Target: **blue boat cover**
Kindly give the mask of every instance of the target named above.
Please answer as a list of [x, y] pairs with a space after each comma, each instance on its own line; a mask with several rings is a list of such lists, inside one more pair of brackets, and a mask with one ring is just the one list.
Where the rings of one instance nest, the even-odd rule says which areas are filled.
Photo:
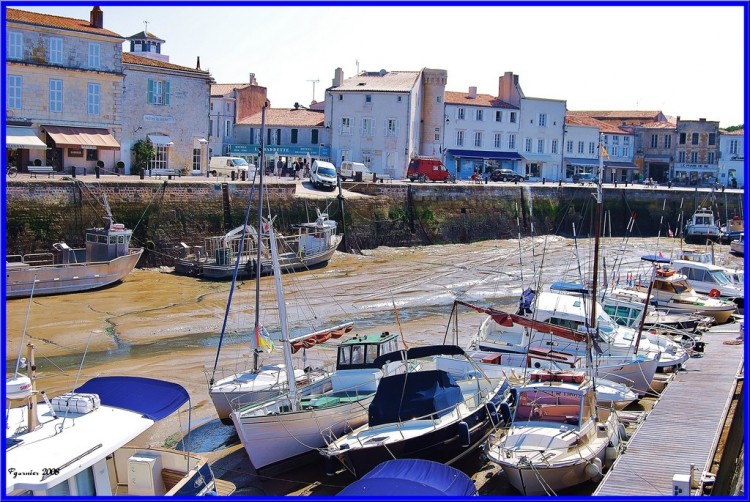
[[369, 415], [368, 422], [370, 426], [401, 422], [417, 418], [426, 419], [440, 417], [452, 411], [462, 400], [462, 394], [452, 375], [442, 370], [428, 370], [409, 373], [401, 373], [381, 379], [372, 402], [369, 407]]
[[569, 292], [573, 293], [586, 294], [590, 292], [580, 284], [571, 282], [560, 281], [556, 281], [551, 284], [549, 288], [552, 291], [558, 291]]
[[165, 381], [141, 377], [119, 376], [109, 376], [107, 377], [94, 377], [79, 387], [73, 392], [98, 394], [102, 405], [124, 409], [135, 412], [155, 421], [165, 418], [180, 408], [189, 398], [188, 392], [180, 385]]
[[339, 492], [337, 496], [350, 496], [354, 497], [369, 496], [395, 496], [402, 497], [407, 496], [452, 497], [476, 496], [478, 493], [470, 477], [461, 471], [453, 467], [428, 460], [416, 459], [396, 459], [381, 463], [359, 480], [352, 483]]
[[647, 261], [659, 263], [670, 263], [670, 258], [662, 256], [654, 255], [645, 255], [641, 257], [642, 260]]

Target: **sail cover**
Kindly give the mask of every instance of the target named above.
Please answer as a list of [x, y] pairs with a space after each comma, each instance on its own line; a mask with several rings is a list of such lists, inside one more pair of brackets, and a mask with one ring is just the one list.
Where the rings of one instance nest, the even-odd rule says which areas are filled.
[[189, 400], [189, 396], [185, 388], [177, 384], [160, 380], [141, 377], [117, 376], [109, 377], [95, 377], [74, 390], [79, 393], [93, 393], [98, 394], [102, 405], [124, 409], [139, 413], [147, 418], [157, 421], [168, 416], [180, 408], [183, 404]]

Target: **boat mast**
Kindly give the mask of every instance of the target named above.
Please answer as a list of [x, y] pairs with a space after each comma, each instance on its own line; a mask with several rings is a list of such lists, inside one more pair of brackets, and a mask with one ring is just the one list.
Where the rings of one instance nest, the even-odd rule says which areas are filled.
[[[587, 338], [587, 358], [590, 358], [593, 366], [592, 341], [591, 336], [598, 332], [596, 320], [597, 318], [597, 303], [598, 269], [602, 212], [602, 188], [601, 184], [604, 171], [603, 166], [604, 151], [602, 143], [602, 133], [600, 133], [599, 142], [599, 170], [597, 178], [597, 184], [594, 227], [595, 229], [594, 254], [593, 259], [591, 305], [591, 313], [589, 325], [591, 329]], [[595, 371], [592, 371], [592, 379], [595, 389]]]
[[273, 272], [276, 288], [279, 319], [281, 327], [281, 339], [283, 346], [286, 369], [286, 373], [289, 392], [290, 407], [292, 411], [298, 411], [298, 400], [297, 389], [293, 366], [291, 344], [288, 331], [285, 303], [281, 278], [281, 272], [279, 264], [277, 246], [273, 229], [273, 225], [269, 223], [269, 238], [273, 268]]
[[263, 190], [263, 179], [265, 168], [264, 135], [265, 133], [265, 115], [269, 102], [266, 100], [263, 105], [261, 113], [261, 124], [259, 150], [260, 155], [259, 160], [260, 167], [257, 216], [257, 240], [256, 245], [257, 251], [256, 258], [255, 317], [253, 342], [255, 346], [253, 352], [253, 371], [258, 371], [259, 356], [258, 337], [261, 331], [260, 320], [260, 297], [261, 263], [261, 253], [263, 238], [263, 221], [262, 217], [264, 188]]

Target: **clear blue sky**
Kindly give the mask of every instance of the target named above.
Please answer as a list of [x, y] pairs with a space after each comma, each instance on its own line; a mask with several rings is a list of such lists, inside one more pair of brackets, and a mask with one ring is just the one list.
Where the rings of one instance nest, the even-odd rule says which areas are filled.
[[[209, 69], [217, 83], [247, 82], [249, 73], [255, 73], [258, 83], [266, 87], [273, 107], [291, 107], [295, 101], [307, 106], [313, 98], [313, 80], [317, 80], [314, 98], [321, 102], [338, 66], [348, 78], [360, 70], [418, 70], [424, 67], [448, 70], [448, 91], [464, 91], [475, 85], [480, 93], [497, 95], [498, 77], [508, 70], [520, 76], [520, 84], [526, 96], [567, 100], [568, 110], [660, 110], [668, 115], [720, 121], [721, 128], [744, 123], [745, 68], [743, 15], [741, 7], [711, 6], [604, 6], [382, 7], [348, 6], [258, 7], [254, 5], [154, 7], [143, 5], [103, 6], [104, 27], [127, 37], [144, 30], [145, 20], [151, 33], [167, 41], [162, 48], [172, 63], [194, 67], [198, 55], [203, 69]], [[91, 7], [31, 6], [15, 8], [88, 20]]]

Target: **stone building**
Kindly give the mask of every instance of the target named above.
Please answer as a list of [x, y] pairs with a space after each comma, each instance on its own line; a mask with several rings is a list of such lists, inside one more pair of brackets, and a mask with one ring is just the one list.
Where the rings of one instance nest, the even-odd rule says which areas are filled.
[[164, 41], [147, 32], [142, 32], [129, 38], [132, 51], [121, 54], [124, 77], [123, 106], [127, 112], [122, 119], [122, 160], [128, 173], [134, 170], [131, 148], [139, 140], [150, 140], [155, 149], [156, 155], [148, 164], [148, 169], [180, 169], [186, 174], [190, 172], [206, 173], [208, 164], [209, 110], [211, 78], [209, 72], [202, 70], [198, 62], [195, 69], [170, 63], [169, 57], [162, 52], [161, 45]]
[[682, 120], [678, 115], [676, 124], [675, 159], [671, 179], [683, 184], [696, 185], [710, 184], [716, 180], [725, 185], [727, 178], [727, 172], [719, 173], [719, 121], [707, 121], [704, 117], [697, 120]]
[[58, 171], [70, 171], [72, 167], [93, 169], [99, 161], [108, 169], [113, 169], [120, 157], [123, 117], [123, 101], [122, 36], [104, 28], [104, 14], [98, 6], [91, 9], [89, 21], [6, 8], [6, 141], [6, 161], [15, 162], [22, 172], [32, 161], [51, 166]]

